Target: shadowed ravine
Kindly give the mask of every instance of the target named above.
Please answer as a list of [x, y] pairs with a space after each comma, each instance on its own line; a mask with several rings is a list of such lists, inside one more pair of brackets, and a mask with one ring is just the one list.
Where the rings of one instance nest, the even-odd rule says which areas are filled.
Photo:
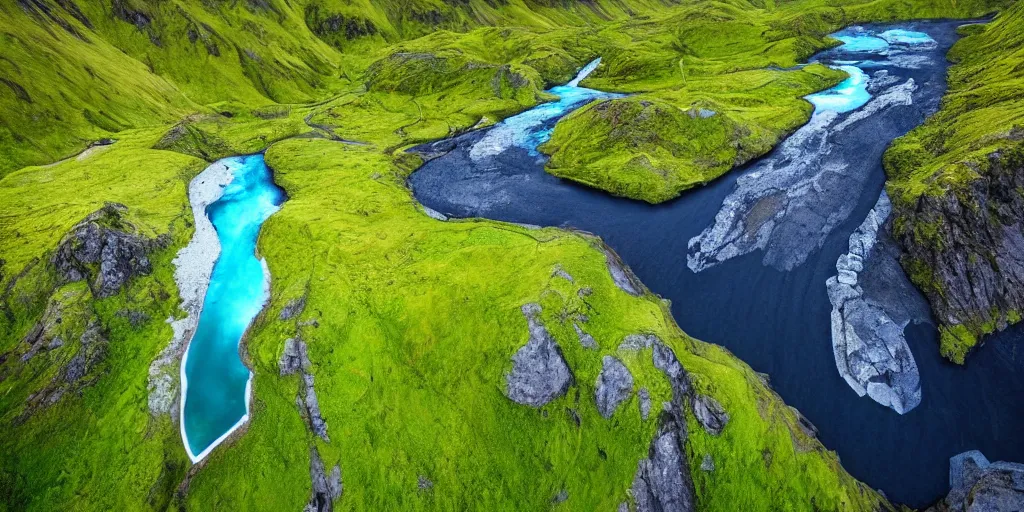
[[[656, 206], [616, 197], [545, 174], [545, 157], [536, 151], [561, 116], [604, 93], [566, 86], [552, 90], [563, 99], [509, 119], [492, 128], [418, 147], [422, 153], [434, 157], [409, 178], [417, 199], [431, 209], [452, 217], [481, 217], [528, 224], [571, 227], [596, 233], [615, 249], [651, 290], [671, 300], [674, 317], [689, 335], [727, 347], [756, 370], [770, 375], [773, 388], [819, 427], [822, 443], [838, 452], [846, 469], [857, 478], [884, 491], [890, 499], [914, 506], [930, 505], [948, 489], [949, 456], [976, 448], [995, 460], [1024, 460], [1024, 442], [1018, 434], [1024, 423], [1024, 406], [1018, 398], [1024, 390], [1024, 359], [1006, 339], [1023, 336], [1020, 328], [995, 336], [961, 368], [941, 359], [925, 302], [894, 264], [895, 246], [883, 229], [876, 236], [868, 216], [888, 212], [880, 198], [885, 178], [880, 159], [887, 145], [934, 113], [945, 90], [946, 52], [956, 39], [956, 21], [865, 28], [889, 39], [857, 36], [857, 31], [843, 31], [847, 46], [819, 54], [814, 59], [863, 71], [825, 95], [809, 98], [820, 108], [812, 120], [768, 156], [676, 200]], [[838, 353], [833, 352], [833, 307], [828, 290], [856, 336], [884, 335], [891, 351], [906, 347], [883, 375], [846, 380], [837, 370]], [[871, 333], [854, 324], [866, 312], [884, 311], [889, 320], [886, 328]], [[865, 235], [876, 249], [863, 267], [836, 266], [856, 259]], [[858, 278], [864, 296], [837, 295], [838, 286]], [[850, 360], [850, 367], [872, 372], [877, 370]], [[862, 399], [855, 390], [860, 383], [869, 388]], [[916, 31], [926, 32], [933, 40], [921, 39]], [[888, 384], [905, 392], [889, 393]]]

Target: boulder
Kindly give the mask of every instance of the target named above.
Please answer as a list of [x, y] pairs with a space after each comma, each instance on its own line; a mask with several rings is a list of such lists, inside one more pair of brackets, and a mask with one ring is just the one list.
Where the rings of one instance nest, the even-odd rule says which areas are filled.
[[606, 263], [614, 283], [621, 289], [631, 295], [636, 296], [640, 296], [644, 288], [643, 284], [612, 250], [608, 248], [604, 248], [604, 252], [606, 257]]
[[521, 309], [527, 321], [529, 333], [529, 341], [512, 356], [513, 366], [510, 372], [506, 374], [506, 395], [517, 403], [534, 407], [540, 407], [565, 394], [573, 381], [573, 377], [558, 345], [540, 320], [541, 305], [533, 303], [524, 305]]
[[279, 360], [279, 369], [282, 376], [290, 375], [302, 370], [308, 369], [310, 364], [305, 343], [295, 338], [287, 338], [285, 342], [284, 350]]
[[618, 359], [607, 354], [602, 360], [603, 366], [595, 385], [595, 397], [597, 406], [600, 413], [605, 419], [610, 418], [621, 403], [629, 398], [633, 388], [634, 380], [627, 367]]
[[699, 424], [709, 433], [716, 436], [720, 434], [729, 421], [729, 416], [719, 402], [710, 396], [702, 395], [696, 395], [692, 402], [692, 406], [694, 414]]
[[638, 351], [652, 346], [662, 341], [658, 337], [652, 334], [632, 334], [626, 336], [620, 344], [618, 348], [620, 350], [625, 350]]
[[1024, 510], [1024, 464], [1004, 462], [991, 463], [981, 452], [975, 450], [958, 454], [950, 459], [950, 493], [942, 500], [927, 510], [929, 512], [1015, 512]]
[[599, 347], [594, 337], [587, 333], [582, 329], [578, 323], [574, 322], [573, 325], [575, 331], [581, 344], [586, 348], [593, 350], [597, 350]]

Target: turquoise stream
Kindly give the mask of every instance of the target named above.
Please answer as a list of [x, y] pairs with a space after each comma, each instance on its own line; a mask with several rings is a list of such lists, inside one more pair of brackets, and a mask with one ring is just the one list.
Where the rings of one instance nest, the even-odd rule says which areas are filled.
[[[873, 67], [878, 63], [868, 60], [863, 62], [851, 61], [843, 61], [844, 65], [832, 66], [848, 73], [850, 77], [828, 90], [806, 96], [807, 100], [814, 104], [816, 112], [829, 110], [843, 113], [855, 110], [866, 104], [871, 98], [868, 88], [869, 77], [860, 67]], [[935, 41], [927, 33], [900, 29], [892, 29], [876, 34], [858, 27], [841, 31], [833, 37], [843, 43], [837, 50], [851, 54], [864, 54], [887, 55], [892, 48], [927, 45], [936, 45]]]
[[238, 427], [247, 421], [251, 374], [240, 358], [239, 344], [247, 328], [268, 299], [269, 275], [262, 260], [255, 256], [256, 241], [263, 222], [279, 209], [285, 198], [284, 192], [273, 183], [271, 172], [264, 162], [263, 155], [226, 158], [216, 164], [226, 165], [232, 172], [232, 181], [224, 187], [222, 197], [208, 206], [205, 212], [216, 229], [222, 250], [213, 270], [196, 331], [189, 344], [183, 362], [182, 432], [187, 451], [192, 461], [198, 461]]

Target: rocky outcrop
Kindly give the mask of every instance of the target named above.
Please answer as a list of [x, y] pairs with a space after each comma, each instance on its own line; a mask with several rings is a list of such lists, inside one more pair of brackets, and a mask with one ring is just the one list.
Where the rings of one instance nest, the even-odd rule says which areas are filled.
[[109, 343], [106, 331], [91, 306], [92, 295], [85, 288], [57, 292], [51, 297], [41, 318], [11, 352], [0, 354], [0, 382], [12, 376], [29, 380], [45, 375], [47, 380], [32, 387], [36, 390], [26, 398], [26, 406], [18, 421], [23, 421], [39, 410], [57, 403], [62, 397], [90, 386], [102, 373], [101, 366], [106, 359]]
[[614, 282], [619, 288], [631, 295], [638, 296], [642, 295], [645, 286], [612, 250], [604, 248], [607, 266]]
[[283, 321], [290, 320], [298, 316], [304, 311], [306, 303], [306, 296], [301, 296], [290, 301], [284, 306], [279, 314], [279, 319]]
[[716, 436], [720, 434], [725, 427], [729, 420], [729, 416], [719, 402], [710, 396], [697, 394], [693, 400], [693, 412], [699, 424], [709, 433]]
[[957, 362], [963, 362], [967, 353], [983, 334], [1002, 329], [1020, 319], [1024, 306], [1024, 198], [1020, 192], [1024, 187], [1024, 147], [989, 154], [986, 169], [969, 181], [949, 188], [943, 194], [922, 194], [911, 204], [896, 203], [894, 235], [905, 251], [902, 263], [914, 282], [926, 295], [942, 331], [943, 355]]
[[950, 458], [950, 493], [942, 500], [925, 512], [1016, 512], [1024, 509], [1024, 464], [1003, 462], [991, 463], [980, 451], [968, 451]]
[[618, 359], [609, 355], [605, 355], [602, 360], [602, 369], [598, 376], [595, 386], [595, 400], [600, 413], [605, 419], [610, 418], [621, 403], [630, 397], [634, 382], [632, 375], [624, 364]]
[[886, 223], [891, 210], [889, 198], [884, 191], [864, 221], [849, 238], [849, 252], [840, 256], [836, 265], [838, 275], [828, 279], [826, 285], [833, 308], [831, 313], [833, 353], [839, 373], [859, 396], [867, 395], [877, 402], [903, 415], [921, 402], [921, 388], [918, 368], [903, 333], [910, 320], [924, 320], [928, 316], [919, 297], [897, 264], [897, 256], [887, 232]]
[[279, 369], [282, 376], [300, 373], [302, 381], [302, 385], [296, 398], [296, 405], [312, 432], [325, 441], [329, 441], [327, 430], [328, 426], [321, 413], [315, 387], [315, 381], [312, 371], [312, 366], [308, 356], [307, 345], [301, 339], [289, 338], [285, 342], [285, 346], [279, 362]]
[[583, 330], [579, 323], [573, 322], [573, 326], [579, 340], [582, 346], [588, 349], [595, 350], [599, 349], [599, 346], [596, 341], [594, 337]]
[[334, 465], [328, 474], [317, 449], [312, 446], [310, 456], [310, 473], [312, 484], [312, 496], [302, 512], [329, 512], [333, 511], [335, 501], [340, 498], [343, 492], [342, 478], [340, 465]]
[[682, 412], [685, 400], [688, 400], [692, 392], [692, 388], [688, 372], [685, 370], [672, 349], [659, 340], [653, 346], [653, 352], [652, 356], [655, 367], [664, 373], [668, 379], [673, 393], [673, 402], [679, 410], [677, 416], [683, 417]]
[[650, 395], [647, 388], [641, 388], [638, 392], [638, 404], [642, 420], [646, 421], [649, 417], [652, 405]]
[[529, 341], [512, 356], [513, 364], [512, 370], [506, 376], [506, 395], [515, 402], [534, 407], [540, 407], [565, 394], [573, 381], [573, 377], [558, 345], [540, 320], [541, 306], [535, 303], [530, 303], [522, 306], [521, 310], [528, 323]]
[[99, 299], [117, 294], [126, 283], [136, 276], [149, 274], [153, 270], [147, 254], [161, 243], [137, 235], [138, 229], [126, 219], [127, 207], [116, 203], [108, 203], [81, 221], [63, 238], [50, 260], [62, 282], [73, 282], [87, 280], [94, 295]]
[[620, 350], [637, 351], [645, 349], [661, 343], [661, 341], [656, 335], [650, 334], [632, 334], [624, 337], [618, 348]]
[[686, 437], [685, 422], [669, 412], [663, 412], [659, 420], [661, 422], [657, 433], [651, 443], [647, 457], [639, 462], [632, 486], [631, 492], [638, 512], [661, 512], [692, 511], [696, 509], [696, 494], [686, 457], [685, 447]]
[[649, 448], [648, 457], [639, 462], [631, 492], [638, 512], [692, 511], [696, 509], [696, 495], [685, 451], [686, 440], [688, 436], [685, 412], [687, 402], [691, 400], [692, 388], [688, 374], [671, 348], [654, 337], [652, 357], [654, 364], [669, 380], [673, 396], [672, 401], [665, 403], [659, 418], [658, 430]]

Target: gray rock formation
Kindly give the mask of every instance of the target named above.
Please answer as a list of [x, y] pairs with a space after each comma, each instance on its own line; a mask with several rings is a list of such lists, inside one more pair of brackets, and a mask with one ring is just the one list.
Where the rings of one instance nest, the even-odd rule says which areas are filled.
[[647, 388], [641, 388], [638, 392], [638, 403], [641, 419], [646, 421], [649, 417], [652, 405], [650, 396]]
[[[1002, 330], [1014, 319], [1016, 312], [1024, 311], [1024, 198], [1018, 191], [1024, 187], [1024, 148], [989, 154], [987, 169], [971, 182], [949, 189], [944, 195], [923, 194], [912, 204], [897, 204], [893, 215], [901, 228], [893, 233], [905, 252], [903, 264], [911, 274], [914, 267], [930, 269], [929, 282], [919, 282], [945, 335], [956, 336], [950, 328], [963, 325], [975, 338], [983, 335], [983, 324]], [[1015, 130], [1008, 135], [1011, 140], [1024, 140], [1024, 130]], [[923, 230], [933, 234], [926, 237], [914, 235]]]
[[714, 460], [710, 454], [705, 454], [702, 461], [700, 468], [702, 471], [709, 472], [714, 472], [715, 468]]
[[921, 402], [920, 378], [917, 366], [903, 333], [909, 321], [927, 319], [926, 307], [899, 267], [896, 253], [887, 232], [886, 223], [892, 206], [884, 190], [875, 206], [849, 239], [849, 252], [839, 257], [836, 266], [838, 275], [827, 280], [826, 285], [832, 306], [832, 339], [834, 356], [839, 373], [859, 396], [867, 395], [877, 402], [903, 415]]
[[553, 505], [561, 504], [569, 499], [569, 495], [567, 489], [563, 489], [551, 499]]
[[926, 512], [1018, 512], [1024, 509], [1024, 464], [1003, 462], [990, 463], [980, 451], [968, 451], [950, 458], [950, 492], [945, 498], [931, 508]]
[[692, 511], [696, 509], [696, 495], [685, 452], [686, 433], [685, 424], [681, 424], [675, 416], [669, 413], [662, 413], [658, 431], [650, 446], [648, 457], [639, 461], [631, 491], [638, 512], [661, 512]]
[[661, 341], [656, 335], [650, 334], [632, 334], [626, 336], [620, 344], [618, 350], [638, 351], [655, 345], [661, 343]]
[[632, 376], [627, 367], [618, 359], [609, 355], [605, 355], [602, 360], [602, 369], [598, 376], [595, 386], [595, 400], [600, 413], [605, 419], [610, 418], [621, 403], [629, 398], [632, 392], [634, 381]]
[[315, 387], [315, 381], [312, 371], [312, 366], [308, 356], [307, 345], [301, 339], [289, 338], [285, 341], [285, 346], [279, 361], [279, 369], [282, 376], [301, 373], [302, 385], [296, 398], [296, 404], [301, 414], [308, 423], [310, 430], [325, 441], [329, 441], [327, 430], [328, 426], [321, 413]]
[[423, 475], [419, 475], [417, 481], [417, 487], [419, 491], [424, 493], [431, 492], [434, 486], [433, 481]]
[[291, 375], [301, 370], [305, 370], [309, 368], [310, 364], [305, 343], [294, 338], [287, 338], [285, 342], [284, 350], [279, 360], [279, 368], [281, 376]]
[[642, 294], [645, 288], [641, 282], [613, 251], [606, 247], [603, 250], [605, 254], [608, 268], [612, 278], [617, 287], [631, 295], [638, 296]]
[[575, 283], [575, 281], [571, 274], [566, 271], [559, 265], [555, 267], [552, 273], [552, 277], [559, 277], [571, 283]]
[[694, 414], [699, 424], [709, 433], [716, 436], [720, 434], [727, 424], [729, 420], [729, 416], [719, 402], [712, 397], [698, 394], [694, 398], [692, 402]]
[[343, 492], [342, 478], [340, 465], [335, 465], [328, 474], [325, 468], [324, 464], [316, 448], [311, 446], [311, 455], [310, 471], [312, 486], [312, 496], [302, 512], [333, 512], [334, 502], [340, 498]]
[[678, 408], [678, 416], [682, 418], [682, 413], [684, 401], [688, 399], [692, 392], [692, 388], [688, 374], [679, 361], [672, 349], [660, 341], [655, 343], [652, 357], [654, 365], [665, 374], [669, 381], [673, 392], [673, 401]]
[[566, 392], [573, 381], [573, 377], [558, 345], [540, 320], [541, 305], [533, 303], [529, 303], [520, 308], [528, 323], [529, 341], [512, 356], [513, 366], [511, 371], [506, 374], [506, 395], [512, 400], [520, 404], [538, 407], [545, 405]]
[[599, 345], [597, 343], [594, 337], [587, 333], [582, 329], [578, 323], [573, 322], [573, 326], [579, 340], [582, 345], [586, 348], [593, 350], [599, 349]]
[[149, 240], [137, 234], [137, 229], [123, 217], [128, 209], [122, 204], [108, 203], [103, 207], [89, 215], [75, 226], [61, 241], [51, 261], [62, 281], [69, 282], [87, 280], [95, 297], [102, 298], [114, 295], [133, 277], [150, 273], [153, 269], [147, 255], [157, 245], [156, 241]]
[[[102, 372], [97, 370], [106, 358], [109, 342], [101, 324], [94, 314], [89, 313], [85, 328], [78, 337], [79, 342], [77, 350], [72, 357], [61, 364], [61, 359], [50, 359], [60, 365], [53, 378], [43, 387], [29, 396], [26, 401], [26, 407], [19, 420], [24, 420], [38, 410], [56, 403], [67, 394], [80, 391], [94, 382]], [[37, 336], [43, 339], [50, 339], [45, 349], [49, 351], [61, 349], [66, 350], [64, 339], [55, 336], [45, 327]], [[56, 320], [56, 325], [60, 323], [59, 315]], [[47, 320], [45, 316], [41, 323]]]
[[328, 426], [321, 413], [317, 396], [314, 384], [314, 378], [312, 374], [304, 371], [302, 375], [303, 387], [300, 388], [300, 392], [296, 399], [297, 406], [307, 419], [311, 431], [325, 441], [329, 441], [329, 437], [327, 431]]

